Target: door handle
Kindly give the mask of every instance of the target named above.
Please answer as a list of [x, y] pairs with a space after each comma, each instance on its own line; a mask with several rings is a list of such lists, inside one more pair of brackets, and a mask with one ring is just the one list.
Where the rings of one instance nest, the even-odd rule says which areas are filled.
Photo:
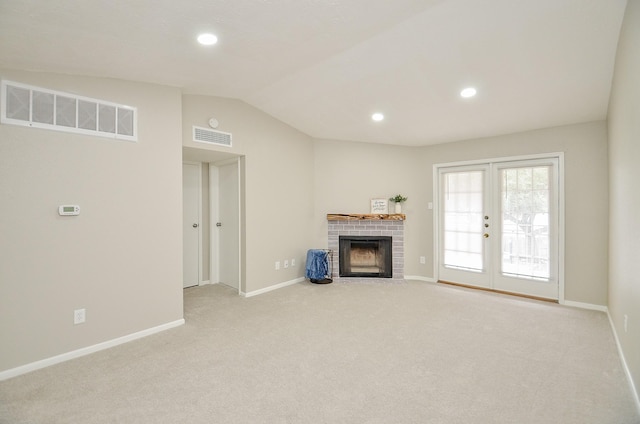
[[195, 222], [192, 226], [194, 227], [192, 228], [197, 228], [198, 226], [197, 222], [196, 224]]
[[489, 234], [488, 233], [484, 233], [483, 236], [485, 238], [489, 238]]

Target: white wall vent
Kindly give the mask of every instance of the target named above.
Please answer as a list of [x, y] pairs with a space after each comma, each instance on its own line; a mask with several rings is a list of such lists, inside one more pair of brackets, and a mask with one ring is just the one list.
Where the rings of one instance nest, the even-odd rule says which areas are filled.
[[137, 108], [121, 105], [106, 101], [94, 99], [3, 80], [1, 84], [1, 106], [0, 123], [39, 128], [133, 141], [137, 141]]
[[202, 127], [193, 126], [193, 141], [230, 147], [232, 146], [232, 134], [211, 129]]

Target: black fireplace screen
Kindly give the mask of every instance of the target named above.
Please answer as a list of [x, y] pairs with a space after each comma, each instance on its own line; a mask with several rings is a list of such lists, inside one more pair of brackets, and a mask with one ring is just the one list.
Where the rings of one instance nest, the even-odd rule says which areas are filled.
[[340, 277], [365, 277], [388, 278], [392, 278], [392, 237], [388, 236], [339, 236], [339, 273]]

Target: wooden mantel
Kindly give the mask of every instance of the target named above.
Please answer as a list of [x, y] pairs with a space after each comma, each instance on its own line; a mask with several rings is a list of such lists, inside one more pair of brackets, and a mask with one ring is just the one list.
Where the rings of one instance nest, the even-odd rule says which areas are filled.
[[327, 214], [327, 221], [343, 221], [366, 220], [392, 220], [401, 221], [406, 220], [406, 214]]

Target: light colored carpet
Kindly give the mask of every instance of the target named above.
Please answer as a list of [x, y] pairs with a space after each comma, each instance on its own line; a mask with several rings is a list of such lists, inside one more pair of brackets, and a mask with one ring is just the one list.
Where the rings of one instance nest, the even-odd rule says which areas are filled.
[[0, 383], [0, 423], [448, 423], [575, 423], [620, 424], [640, 422], [617, 352], [606, 314], [484, 292], [420, 282], [401, 284], [342, 284], [316, 285], [306, 282], [245, 300], [225, 286], [206, 286], [185, 290], [185, 326]]

